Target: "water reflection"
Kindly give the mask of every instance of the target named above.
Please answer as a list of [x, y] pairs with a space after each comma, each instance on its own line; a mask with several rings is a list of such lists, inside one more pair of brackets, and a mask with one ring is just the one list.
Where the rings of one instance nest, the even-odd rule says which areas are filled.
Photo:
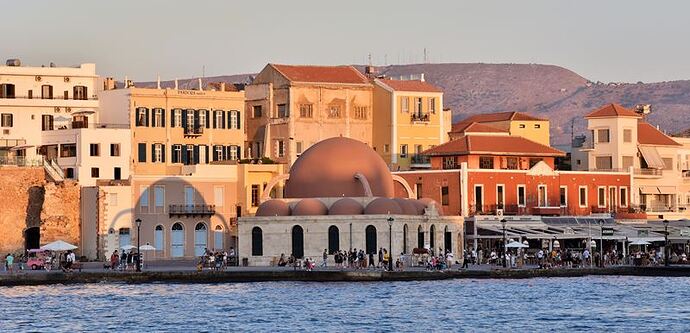
[[64, 332], [113, 330], [122, 331], [215, 331], [231, 329], [246, 331], [266, 331], [271, 330], [352, 331], [487, 330], [504, 329], [513, 331], [586, 330], [637, 330], [690, 331], [690, 308], [685, 305], [690, 296], [690, 278], [597, 277], [517, 280], [467, 280], [379, 283], [315, 283], [279, 282], [232, 284], [157, 284], [133, 285], [108, 283], [83, 285], [0, 288], [0, 306], [3, 310], [2, 331], [60, 331]]

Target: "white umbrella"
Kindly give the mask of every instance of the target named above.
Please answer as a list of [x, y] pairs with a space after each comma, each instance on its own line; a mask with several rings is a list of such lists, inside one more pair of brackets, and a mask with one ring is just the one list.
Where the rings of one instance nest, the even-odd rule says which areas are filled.
[[121, 247], [124, 250], [130, 250], [136, 248], [136, 247], [130, 244], [126, 245], [125, 245]]
[[77, 249], [78, 247], [68, 243], [61, 240], [58, 240], [40, 247], [40, 249], [44, 250], [57, 251], [65, 251]]
[[509, 243], [505, 246], [508, 248], [528, 248], [529, 246], [519, 242], [515, 241], [510, 243]]
[[140, 250], [146, 251], [151, 250], [156, 250], [156, 248], [148, 244], [142, 246], [141, 245]]
[[651, 243], [644, 240], [637, 240], [635, 241], [630, 243], [629, 245], [650, 245]]

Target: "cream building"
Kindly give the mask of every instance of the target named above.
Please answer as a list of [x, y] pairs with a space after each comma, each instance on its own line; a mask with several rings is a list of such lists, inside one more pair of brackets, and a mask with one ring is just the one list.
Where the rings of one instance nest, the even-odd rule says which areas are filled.
[[456, 136], [462, 136], [464, 129], [474, 123], [491, 126], [493, 128], [508, 132], [512, 136], [520, 136], [546, 146], [550, 146], [550, 137], [549, 120], [537, 117], [521, 112], [499, 112], [497, 113], [481, 114], [468, 117], [457, 123], [452, 125], [451, 139]]
[[327, 138], [343, 136], [356, 139], [372, 145], [372, 87], [367, 78], [351, 66], [300, 66], [268, 64], [246, 88], [247, 132], [246, 149], [253, 158], [267, 157], [280, 163], [292, 164], [302, 152], [312, 145]]
[[452, 114], [449, 109], [443, 109], [443, 94], [442, 90], [422, 80], [407, 80], [375, 79], [374, 83], [373, 144], [374, 149], [380, 154], [392, 170], [405, 170], [431, 167], [429, 161], [421, 152], [448, 141], [448, 134], [451, 128]]

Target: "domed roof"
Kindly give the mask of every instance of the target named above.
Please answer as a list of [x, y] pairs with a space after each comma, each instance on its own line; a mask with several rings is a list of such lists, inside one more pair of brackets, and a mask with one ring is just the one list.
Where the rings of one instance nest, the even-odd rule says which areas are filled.
[[296, 204], [292, 210], [292, 215], [295, 216], [323, 215], [327, 215], [328, 211], [327, 207], [320, 200], [311, 198], [301, 200]]
[[416, 200], [424, 204], [426, 207], [435, 206], [436, 210], [437, 210], [439, 215], [443, 215], [443, 209], [441, 205], [437, 202], [434, 200], [430, 198], [424, 198]]
[[423, 215], [425, 212], [425, 208], [427, 207], [426, 203], [422, 202], [419, 200], [411, 200], [411, 202], [415, 208], [417, 213], [417, 215]]
[[392, 199], [386, 198], [376, 198], [369, 203], [363, 212], [370, 215], [375, 214], [402, 214], [403, 212], [402, 208], [399, 206], [397, 202]]
[[364, 207], [360, 203], [355, 200], [351, 198], [344, 198], [338, 200], [332, 204], [329, 210], [328, 215], [361, 215], [364, 211]]
[[260, 204], [255, 215], [258, 216], [290, 216], [290, 208], [288, 204], [282, 200], [272, 199]]
[[403, 214], [408, 215], [420, 215], [417, 208], [416, 207], [412, 202], [412, 200], [403, 198], [394, 198], [393, 200], [399, 205], [402, 210]]
[[393, 179], [387, 165], [377, 153], [363, 142], [343, 137], [336, 137], [321, 141], [303, 152], [291, 167], [289, 178], [285, 187], [286, 198], [341, 197], [365, 197], [365, 192], [361, 182], [353, 178], [357, 172], [364, 175], [369, 183], [374, 196], [387, 197], [392, 197], [394, 193]]

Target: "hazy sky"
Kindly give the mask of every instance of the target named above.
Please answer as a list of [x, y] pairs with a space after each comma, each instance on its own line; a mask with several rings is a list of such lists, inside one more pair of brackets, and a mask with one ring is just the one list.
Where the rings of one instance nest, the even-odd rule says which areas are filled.
[[645, 82], [690, 79], [690, 1], [512, 1], [446, 1], [322, 0], [166, 1], [141, 0], [93, 1], [44, 1], [22, 0], [3, 2], [0, 8], [0, 22], [4, 32], [0, 36], [0, 59], [19, 57], [25, 64], [38, 65], [52, 61], [62, 66], [94, 61], [99, 73], [121, 79], [125, 74], [136, 81], [155, 80], [157, 74], [166, 79], [200, 76], [204, 65], [206, 76], [258, 72], [267, 62], [300, 64], [337, 64], [366, 63], [369, 52], [375, 65], [424, 62], [423, 49], [427, 48], [429, 62], [537, 63], [561, 65], [591, 80]]

